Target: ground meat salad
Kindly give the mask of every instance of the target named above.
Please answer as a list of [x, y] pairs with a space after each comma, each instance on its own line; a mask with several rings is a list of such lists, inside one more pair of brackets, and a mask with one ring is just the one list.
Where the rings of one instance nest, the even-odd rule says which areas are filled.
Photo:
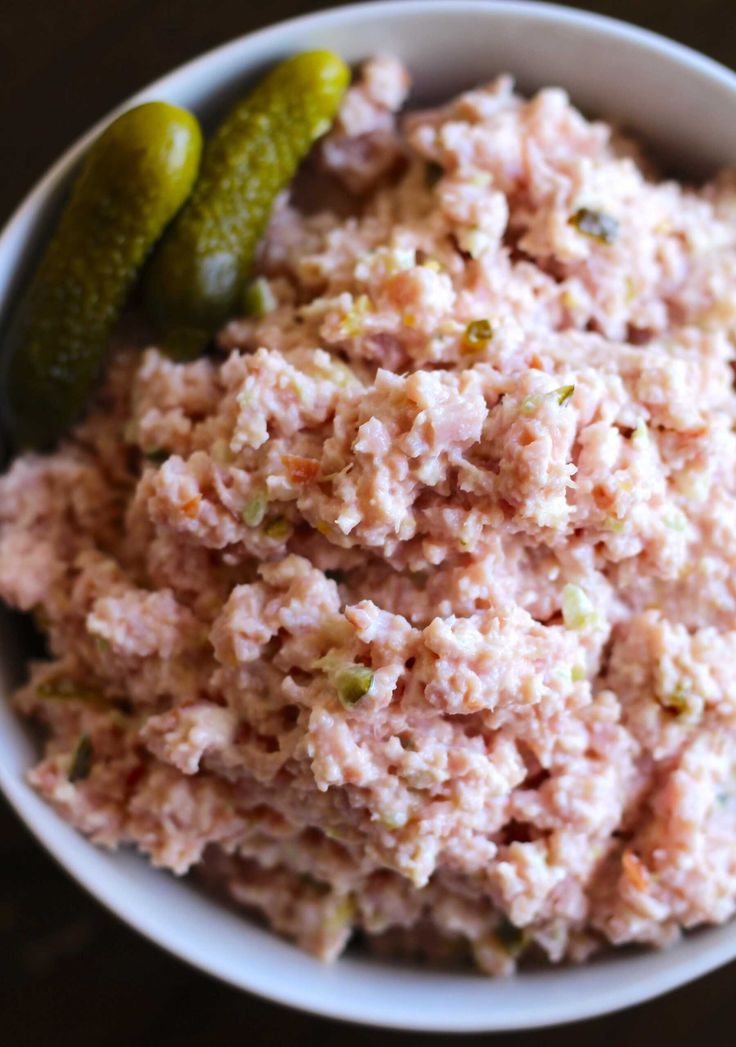
[[61, 815], [102, 847], [133, 843], [157, 865], [181, 875], [192, 870], [322, 959], [336, 957], [357, 931], [384, 951], [472, 957], [486, 973], [508, 974], [523, 957], [582, 960], [609, 943], [669, 944], [684, 928], [727, 920], [736, 908], [736, 410], [732, 370], [736, 337], [736, 181], [724, 177], [698, 191], [654, 178], [631, 143], [581, 116], [557, 88], [524, 100], [505, 76], [432, 111], [397, 117], [410, 83], [396, 60], [368, 62], [313, 161], [330, 193], [325, 207], [301, 204], [298, 190], [280, 201], [261, 251], [249, 314], [220, 333], [218, 354], [180, 365], [156, 350], [116, 352], [105, 387], [88, 417], [54, 454], [21, 456], [0, 485], [0, 592], [11, 606], [33, 612], [48, 637], [52, 659], [35, 664], [15, 703], [47, 727], [46, 753], [29, 778]]

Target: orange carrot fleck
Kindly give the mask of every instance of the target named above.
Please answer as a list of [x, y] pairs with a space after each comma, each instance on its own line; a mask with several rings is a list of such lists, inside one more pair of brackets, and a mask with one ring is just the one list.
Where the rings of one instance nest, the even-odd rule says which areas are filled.
[[642, 891], [646, 890], [649, 880], [648, 870], [640, 858], [633, 851], [627, 850], [623, 853], [622, 860], [622, 864], [625, 875], [637, 890]]
[[291, 455], [282, 455], [281, 458], [283, 464], [286, 469], [288, 478], [292, 484], [304, 484], [316, 478], [320, 469], [320, 464], [316, 459]]
[[183, 514], [188, 517], [192, 518], [196, 517], [202, 498], [202, 496], [198, 494], [193, 498], [182, 504], [180, 508]]

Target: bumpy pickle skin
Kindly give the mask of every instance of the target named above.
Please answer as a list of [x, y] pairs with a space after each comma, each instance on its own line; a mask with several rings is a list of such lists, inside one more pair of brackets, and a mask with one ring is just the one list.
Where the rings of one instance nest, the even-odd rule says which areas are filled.
[[242, 309], [243, 293], [252, 270], [257, 246], [266, 228], [276, 197], [289, 183], [314, 142], [330, 128], [350, 80], [350, 70], [339, 57], [325, 50], [299, 54], [281, 63], [244, 99], [231, 110], [205, 147], [200, 175], [192, 195], [155, 252], [147, 277], [147, 298], [151, 315], [162, 333], [163, 347], [176, 358], [187, 359], [199, 354], [222, 323]]
[[56, 228], [9, 330], [3, 353], [4, 411], [11, 435], [19, 448], [45, 448], [59, 438], [81, 415], [101, 371], [109, 338], [148, 254], [191, 191], [198, 172], [203, 140], [197, 119], [187, 111], [163, 102], [148, 102], [127, 111], [111, 123], [91, 147]]

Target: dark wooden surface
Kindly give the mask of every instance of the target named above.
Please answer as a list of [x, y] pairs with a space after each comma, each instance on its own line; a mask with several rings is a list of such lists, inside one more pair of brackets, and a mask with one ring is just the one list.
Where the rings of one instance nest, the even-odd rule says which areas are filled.
[[[354, 1028], [289, 1011], [227, 988], [182, 965], [115, 921], [59, 870], [0, 801], [0, 1042], [8, 1047], [70, 1043], [76, 1047], [221, 1044], [241, 1039], [255, 1047], [310, 1045], [362, 1047], [379, 1042], [386, 1047], [423, 1043], [429, 1038]], [[262, 25], [329, 4], [279, 0], [0, 0], [0, 219], [4, 219], [56, 155], [105, 112], [148, 81], [203, 50]], [[593, 1022], [551, 1031], [493, 1037], [494, 1045], [574, 1047], [603, 1043], [608, 1047], [692, 1047], [699, 1042], [714, 1047], [736, 1043], [734, 993], [735, 964], [653, 1003]], [[584, 6], [655, 28], [736, 67], [736, 10], [733, 0], [590, 0]], [[480, 1037], [447, 1037], [445, 1043], [471, 1044]]]

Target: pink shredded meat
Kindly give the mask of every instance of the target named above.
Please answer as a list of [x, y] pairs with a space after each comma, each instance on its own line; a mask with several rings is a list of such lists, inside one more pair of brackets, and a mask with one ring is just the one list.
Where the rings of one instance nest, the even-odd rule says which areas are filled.
[[[48, 636], [50, 659], [34, 664], [15, 704], [49, 728], [45, 751], [29, 780], [63, 817], [103, 847], [134, 844], [156, 864], [181, 875], [193, 869], [321, 958], [334, 958], [359, 928], [386, 950], [472, 956], [490, 974], [509, 973], [529, 950], [580, 962], [607, 943], [666, 944], [687, 927], [730, 919], [736, 908], [736, 438], [732, 366], [736, 357], [736, 181], [723, 177], [699, 190], [655, 179], [605, 123], [587, 121], [556, 88], [523, 100], [504, 76], [435, 110], [399, 117], [410, 82], [401, 64], [385, 55], [366, 64], [316, 158], [353, 203], [301, 210], [297, 195], [280, 199], [258, 259], [274, 305], [264, 316], [236, 318], [218, 336], [223, 356], [176, 364], [157, 349], [119, 351], [89, 417], [54, 453], [21, 456], [0, 481], [0, 593], [11, 606], [33, 612]], [[91, 744], [91, 766], [69, 777], [74, 753], [82, 736]]]

